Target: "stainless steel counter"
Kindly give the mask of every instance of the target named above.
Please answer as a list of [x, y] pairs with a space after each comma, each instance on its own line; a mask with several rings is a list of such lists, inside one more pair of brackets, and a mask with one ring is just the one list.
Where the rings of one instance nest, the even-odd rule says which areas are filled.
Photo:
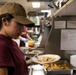
[[46, 74], [49, 75], [76, 75], [76, 70], [73, 70], [73, 73], [69, 74]]

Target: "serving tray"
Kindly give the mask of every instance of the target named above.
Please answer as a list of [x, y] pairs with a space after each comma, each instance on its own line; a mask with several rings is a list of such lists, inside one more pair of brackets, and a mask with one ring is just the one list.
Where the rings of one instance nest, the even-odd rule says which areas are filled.
[[[63, 67], [59, 69], [56, 69], [50, 68], [48, 66], [47, 71], [47, 75], [54, 74], [72, 74], [74, 69], [74, 67], [68, 62], [70, 61], [64, 60], [60, 60], [51, 64], [61, 65], [65, 65], [69, 68], [65, 68]], [[49, 63], [49, 65], [50, 65], [50, 64]]]

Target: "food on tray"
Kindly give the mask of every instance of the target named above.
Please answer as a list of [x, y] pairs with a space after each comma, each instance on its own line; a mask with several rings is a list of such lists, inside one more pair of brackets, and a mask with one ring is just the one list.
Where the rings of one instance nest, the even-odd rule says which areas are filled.
[[44, 64], [44, 68], [46, 68], [46, 70], [49, 66], [49, 64]]
[[38, 61], [41, 62], [51, 62], [57, 59], [53, 57], [51, 57], [45, 56], [47, 57], [43, 56], [45, 57], [39, 59]]
[[29, 47], [33, 47], [34, 45], [34, 41], [28, 41], [28, 45]]
[[66, 64], [58, 64], [52, 63], [50, 64], [44, 64], [44, 67], [50, 69], [56, 70], [61, 69], [66, 69], [67, 70], [71, 68]]
[[32, 50], [27, 53], [29, 54], [33, 54], [40, 53], [36, 50]]
[[44, 52], [40, 50], [28, 50], [27, 49], [26, 54], [42, 54]]

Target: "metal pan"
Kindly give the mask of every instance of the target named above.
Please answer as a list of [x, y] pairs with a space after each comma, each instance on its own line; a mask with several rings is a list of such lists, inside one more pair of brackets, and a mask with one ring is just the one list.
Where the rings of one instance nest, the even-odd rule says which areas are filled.
[[[59, 69], [47, 68], [47, 75], [54, 74], [72, 74], [74, 69], [74, 67], [66, 60], [60, 60], [54, 63], [51, 64], [62, 65], [65, 65], [69, 68], [65, 68], [64, 66], [61, 66], [63, 67]], [[49, 63], [49, 65], [50, 65], [50, 64]]]

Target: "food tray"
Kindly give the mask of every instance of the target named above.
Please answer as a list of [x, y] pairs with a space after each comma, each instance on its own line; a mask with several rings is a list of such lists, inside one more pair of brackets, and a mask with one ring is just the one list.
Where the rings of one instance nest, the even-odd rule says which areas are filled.
[[54, 74], [72, 74], [74, 69], [74, 67], [66, 60], [59, 60], [59, 61], [52, 63], [55, 64], [60, 65], [65, 64], [70, 68], [68, 69], [62, 69], [64, 68], [60, 69], [53, 69], [49, 68], [51, 69], [47, 68], [47, 75]]

